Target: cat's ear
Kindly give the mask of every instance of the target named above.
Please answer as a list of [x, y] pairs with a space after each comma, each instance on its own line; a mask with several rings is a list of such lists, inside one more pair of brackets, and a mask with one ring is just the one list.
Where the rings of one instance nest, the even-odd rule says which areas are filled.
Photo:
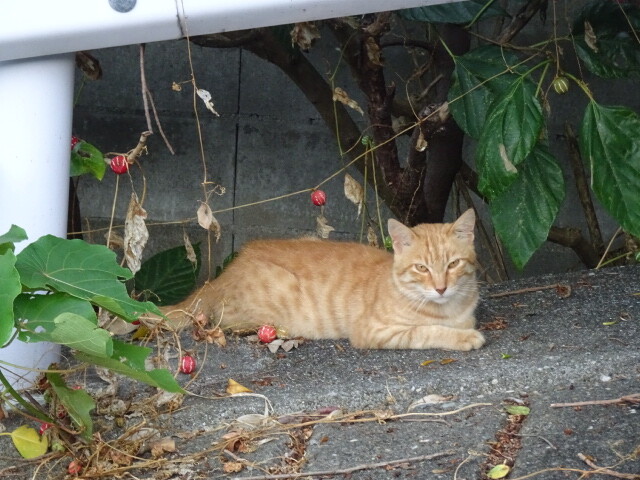
[[392, 239], [394, 251], [396, 253], [401, 253], [404, 248], [410, 246], [413, 240], [414, 235], [411, 229], [395, 219], [390, 218], [388, 221], [388, 232]]
[[453, 227], [453, 231], [458, 238], [472, 243], [474, 239], [475, 214], [473, 209], [468, 209], [454, 222]]

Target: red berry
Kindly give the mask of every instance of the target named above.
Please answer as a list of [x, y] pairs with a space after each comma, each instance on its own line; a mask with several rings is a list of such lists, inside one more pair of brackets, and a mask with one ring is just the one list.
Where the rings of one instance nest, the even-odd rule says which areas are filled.
[[72, 136], [71, 139], [71, 149], [73, 149], [76, 145], [78, 143], [81, 141], [78, 137], [74, 136]]
[[311, 194], [311, 199], [314, 205], [319, 206], [323, 206], [326, 202], [326, 193], [322, 190], [314, 190]]
[[140, 320], [135, 320], [131, 322], [133, 326], [134, 325], [139, 325], [141, 324]]
[[274, 326], [268, 325], [263, 325], [258, 329], [257, 334], [260, 341], [264, 343], [270, 343], [277, 338], [277, 332]]
[[110, 163], [110, 167], [115, 173], [119, 175], [128, 172], [129, 164], [126, 157], [123, 155], [117, 155], [111, 159]]
[[45, 431], [53, 426], [51, 423], [44, 422], [40, 424], [39, 430], [39, 434], [42, 435], [43, 435]]
[[179, 369], [181, 373], [189, 374], [193, 372], [196, 368], [196, 361], [193, 357], [189, 355], [186, 355], [182, 357], [180, 361], [180, 365]]
[[81, 472], [82, 468], [82, 464], [77, 460], [72, 460], [74, 461], [71, 461], [68, 467], [68, 473], [71, 475], [77, 475]]

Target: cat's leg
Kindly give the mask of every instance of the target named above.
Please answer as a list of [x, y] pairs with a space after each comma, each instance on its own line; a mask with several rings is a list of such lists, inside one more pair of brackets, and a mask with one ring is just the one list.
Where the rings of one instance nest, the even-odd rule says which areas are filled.
[[352, 344], [358, 348], [405, 349], [427, 349], [434, 348], [438, 349], [467, 351], [480, 348], [485, 342], [484, 336], [478, 331], [472, 328], [460, 329], [439, 325], [419, 326], [378, 324], [369, 328], [367, 333], [351, 339]]

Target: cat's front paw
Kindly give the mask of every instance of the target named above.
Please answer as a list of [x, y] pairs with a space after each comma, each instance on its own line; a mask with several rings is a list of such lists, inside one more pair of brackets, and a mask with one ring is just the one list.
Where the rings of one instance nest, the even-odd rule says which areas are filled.
[[482, 333], [476, 330], [472, 329], [464, 330], [460, 337], [459, 342], [456, 349], [463, 351], [467, 351], [475, 349], [478, 349], [483, 346], [486, 340]]

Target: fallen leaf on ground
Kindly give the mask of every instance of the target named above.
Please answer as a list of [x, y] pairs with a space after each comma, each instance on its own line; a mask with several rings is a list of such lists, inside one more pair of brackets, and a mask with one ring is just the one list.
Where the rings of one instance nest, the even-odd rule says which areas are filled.
[[488, 478], [493, 480], [498, 479], [504, 478], [510, 471], [509, 466], [502, 464], [495, 466], [489, 470], [486, 474]]
[[226, 390], [227, 394], [247, 393], [251, 393], [254, 392], [250, 389], [244, 386], [232, 379], [228, 379], [228, 384]]
[[23, 425], [22, 425], [10, 433], [4, 433], [1, 435], [10, 435], [15, 447], [23, 458], [28, 459], [38, 457], [45, 454], [48, 448], [48, 437], [44, 435], [42, 436], [33, 428]]

